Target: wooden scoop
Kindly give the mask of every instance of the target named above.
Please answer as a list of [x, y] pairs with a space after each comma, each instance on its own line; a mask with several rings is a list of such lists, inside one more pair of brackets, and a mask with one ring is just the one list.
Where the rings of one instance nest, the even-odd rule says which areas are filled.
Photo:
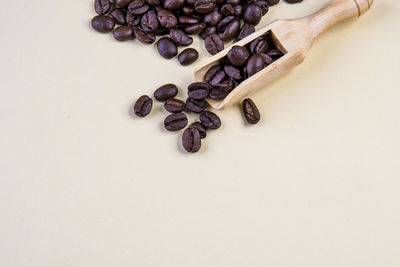
[[220, 101], [209, 99], [208, 101], [211, 106], [216, 109], [223, 109], [223, 108], [241, 101], [244, 97], [260, 88], [264, 88], [268, 84], [282, 75], [298, 64], [302, 63], [307, 53], [311, 47], [316, 37], [335, 24], [347, 19], [359, 16], [368, 10], [372, 5], [375, 0], [333, 0], [319, 11], [309, 16], [297, 19], [285, 20], [277, 20], [260, 30], [252, 34], [215, 55], [210, 58], [198, 66], [195, 71], [195, 81], [203, 81], [205, 74], [211, 66], [217, 65], [219, 60], [227, 55], [232, 46], [244, 46], [265, 33], [270, 32], [275, 44], [284, 54], [283, 56], [256, 74], [245, 80], [234, 89], [224, 100]]

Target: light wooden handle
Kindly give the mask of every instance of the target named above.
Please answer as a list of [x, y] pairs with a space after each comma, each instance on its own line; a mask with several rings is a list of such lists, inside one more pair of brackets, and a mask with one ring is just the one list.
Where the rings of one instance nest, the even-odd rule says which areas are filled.
[[342, 21], [348, 19], [359, 16], [368, 10], [373, 4], [374, 0], [332, 0], [328, 5], [319, 11], [307, 17], [303, 18], [311, 27], [314, 38], [315, 38], [329, 28], [337, 23]]

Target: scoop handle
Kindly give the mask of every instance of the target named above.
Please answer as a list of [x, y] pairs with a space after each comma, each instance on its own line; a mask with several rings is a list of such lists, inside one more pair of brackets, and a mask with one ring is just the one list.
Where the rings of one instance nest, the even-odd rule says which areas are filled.
[[369, 10], [375, 0], [332, 0], [323, 8], [317, 12], [313, 14], [301, 19], [306, 21], [310, 25], [314, 38], [315, 38], [326, 30], [331, 27], [337, 23], [351, 18], [358, 17], [365, 12]]

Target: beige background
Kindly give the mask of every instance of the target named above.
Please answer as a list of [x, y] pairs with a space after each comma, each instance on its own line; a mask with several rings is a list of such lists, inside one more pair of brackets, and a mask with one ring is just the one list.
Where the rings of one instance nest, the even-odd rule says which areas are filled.
[[[118, 43], [109, 35], [97, 34], [88, 25], [93, 13], [92, 0], [70, 1], [5, 1], [1, 11], [0, 76], [0, 266], [92, 266], [179, 267], [352, 266], [400, 267], [400, 60], [399, 51], [400, 2], [391, 0], [377, 0], [373, 9], [362, 17], [339, 25], [320, 38], [303, 64], [288, 75], [252, 96], [262, 112], [262, 122], [253, 128], [245, 125], [237, 106], [218, 113], [223, 120], [223, 128], [209, 133], [200, 153], [191, 156], [179, 150], [179, 134], [164, 132], [161, 126], [165, 114], [158, 103], [147, 119], [136, 119], [129, 115], [130, 104], [141, 94], [149, 94], [159, 85], [172, 81], [184, 89], [191, 81], [193, 68], [181, 68], [175, 60], [163, 60], [149, 47], [134, 42]], [[305, 15], [322, 7], [328, 0], [306, 0], [302, 5], [291, 6], [284, 3], [272, 8], [259, 27], [278, 17], [291, 18]], [[202, 53], [204, 47], [196, 41]]]

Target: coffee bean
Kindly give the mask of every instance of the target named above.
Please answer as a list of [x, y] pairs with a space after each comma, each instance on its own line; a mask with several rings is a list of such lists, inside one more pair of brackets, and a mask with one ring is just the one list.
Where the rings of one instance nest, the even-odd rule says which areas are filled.
[[278, 49], [272, 49], [268, 51], [267, 52], [266, 54], [271, 57], [271, 58], [276, 60], [277, 59], [283, 56], [283, 53]]
[[262, 17], [262, 11], [260, 7], [256, 4], [251, 4], [246, 7], [245, 7], [242, 18], [247, 23], [254, 24], [252, 25], [257, 25], [260, 21]]
[[132, 0], [116, 0], [115, 2], [117, 7], [122, 8], [126, 8]]
[[201, 82], [197, 82], [190, 84], [188, 87], [188, 96], [193, 99], [199, 100], [203, 99], [207, 97], [211, 88], [210, 87], [208, 84]]
[[129, 12], [135, 15], [139, 15], [144, 13], [149, 9], [149, 5], [144, 1], [146, 0], [133, 0], [128, 6], [128, 8]]
[[188, 120], [185, 114], [183, 113], [174, 113], [170, 115], [166, 117], [166, 118], [164, 121], [164, 127], [169, 131], [177, 131], [182, 129], [185, 128], [188, 122]]
[[188, 127], [190, 128], [194, 128], [198, 130], [200, 134], [200, 138], [202, 139], [206, 138], [207, 134], [206, 132], [206, 128], [199, 122], [195, 122], [193, 123]]
[[248, 75], [250, 77], [252, 76], [264, 68], [264, 64], [265, 64], [263, 57], [259, 54], [254, 54], [256, 55], [252, 55], [249, 59], [246, 66]]
[[263, 16], [268, 13], [269, 9], [269, 5], [268, 5], [267, 1], [261, 0], [257, 1], [254, 3], [256, 4], [261, 8], [262, 12], [262, 14]]
[[215, 55], [216, 54], [224, 49], [224, 44], [221, 39], [217, 34], [212, 34], [205, 38], [205, 45], [206, 49], [211, 55]]
[[217, 31], [216, 27], [212, 26], [208, 27], [206, 27], [206, 28], [200, 35], [200, 37], [204, 40], [209, 36], [213, 34], [216, 34], [217, 32]]
[[184, 30], [186, 33], [191, 34], [199, 34], [203, 32], [206, 27], [206, 24], [204, 23], [195, 23], [197, 24], [192, 24], [185, 27]]
[[194, 7], [197, 13], [202, 14], [210, 13], [215, 7], [216, 5], [216, 0], [196, 0]]
[[238, 5], [234, 6], [234, 16], [239, 18], [239, 16], [240, 18], [243, 12], [243, 9], [242, 5]]
[[223, 91], [218, 89], [214, 87], [215, 88], [212, 88], [210, 92], [209, 97], [210, 98], [214, 100], [223, 100], [229, 93], [230, 92]]
[[185, 24], [194, 24], [199, 23], [199, 19], [195, 17], [191, 16], [179, 16], [178, 21], [180, 22], [178, 23]]
[[140, 97], [136, 102], [133, 109], [135, 114], [140, 117], [144, 117], [148, 115], [151, 111], [153, 103], [153, 101], [149, 96], [145, 95], [144, 95]]
[[160, 0], [145, 0], [147, 4], [150, 4], [148, 5], [156, 7], [160, 6], [160, 2], [161, 4]]
[[215, 88], [219, 90], [224, 92], [228, 92], [232, 91], [235, 85], [234, 84], [232, 80], [226, 80], [222, 82], [216, 85], [215, 84]]
[[233, 46], [231, 50], [228, 52], [227, 57], [231, 64], [235, 66], [241, 66], [245, 65], [250, 55], [248, 51], [245, 47], [237, 46]]
[[177, 48], [175, 44], [170, 37], [162, 37], [157, 43], [157, 49], [161, 56], [162, 56], [167, 59], [170, 59], [176, 56], [178, 52]]
[[154, 10], [150, 10], [143, 14], [143, 15], [141, 19], [141, 25], [143, 30], [147, 32], [154, 32], [157, 30], [158, 26], [158, 21], [156, 13]]
[[206, 72], [204, 80], [209, 84], [212, 86], [214, 86], [222, 81], [225, 77], [225, 73], [219, 65], [217, 65], [212, 67]]
[[272, 6], [278, 4], [280, 0], [266, 0], [269, 6]]
[[205, 100], [196, 100], [189, 97], [186, 101], [186, 110], [197, 113], [200, 113], [204, 111], [206, 107], [206, 103]]
[[178, 93], [178, 89], [176, 85], [172, 84], [165, 84], [157, 89], [154, 93], [154, 95], [155, 99], [162, 102], [162, 101], [166, 101], [167, 99], [174, 98]]
[[205, 15], [202, 21], [208, 25], [212, 26], [216, 26], [219, 22], [221, 20], [222, 16], [217, 10], [214, 11]]
[[251, 99], [247, 98], [248, 99], [244, 99], [242, 104], [242, 108], [244, 116], [247, 122], [251, 124], [257, 124], [260, 120], [260, 113], [257, 107], [253, 101]]
[[234, 14], [234, 7], [230, 4], [224, 4], [220, 9], [220, 13], [224, 16], [233, 16]]
[[233, 6], [239, 5], [240, 4], [240, 0], [228, 0], [226, 1], [229, 5], [230, 4]]
[[166, 28], [173, 28], [177, 25], [178, 21], [174, 14], [168, 10], [162, 9], [160, 10], [159, 10], [157, 14], [158, 18], [159, 21], [162, 26]]
[[255, 32], [255, 27], [251, 24], [245, 23], [242, 27], [238, 35], [237, 40], [238, 41], [243, 39], [249, 35]]
[[210, 111], [205, 111], [201, 113], [199, 118], [202, 125], [208, 129], [218, 129], [221, 125], [221, 121], [219, 117], [214, 113]]
[[163, 5], [165, 9], [170, 10], [175, 10], [180, 8], [184, 6], [185, 2], [185, 0], [163, 0]]
[[131, 13], [127, 12], [126, 17], [126, 24], [130, 26], [138, 26], [141, 22], [141, 16], [139, 15], [134, 15]]
[[134, 30], [134, 36], [141, 42], [145, 44], [150, 44], [154, 42], [156, 38], [155, 34], [151, 32], [147, 32], [142, 29], [138, 27], [135, 27]]
[[124, 41], [131, 40], [134, 38], [133, 31], [132, 27], [130, 26], [119, 26], [113, 31], [113, 35], [116, 40], [120, 41]]
[[126, 23], [126, 15], [124, 11], [121, 9], [117, 8], [112, 11], [111, 10], [110, 16], [114, 19], [115, 23], [119, 24], [120, 25], [125, 25]]
[[114, 29], [115, 25], [115, 24], [114, 20], [110, 17], [102, 15], [98, 15], [94, 17], [91, 22], [92, 27], [97, 31], [102, 33], [106, 33], [110, 32]]
[[220, 20], [220, 21], [217, 26], [217, 30], [222, 33], [223, 32], [224, 32], [227, 27], [235, 18], [234, 16], [227, 16]]
[[222, 34], [221, 39], [226, 42], [230, 41], [234, 39], [238, 36], [240, 29], [240, 22], [238, 19], [234, 19], [226, 28]]
[[197, 60], [199, 56], [199, 54], [196, 49], [191, 48], [187, 48], [180, 53], [178, 57], [179, 63], [184, 66], [190, 65], [191, 64]]
[[97, 14], [101, 15], [106, 14], [110, 11], [111, 7], [111, 4], [109, 0], [95, 0], [94, 5], [95, 10]]
[[233, 79], [238, 80], [242, 79], [242, 75], [239, 69], [235, 67], [229, 65], [225, 65], [224, 68], [225, 73], [230, 77]]
[[185, 102], [184, 102], [181, 100], [174, 98], [170, 98], [169, 100], [168, 98], [164, 104], [164, 108], [169, 112], [174, 113], [178, 113], [183, 111], [185, 107]]
[[193, 40], [194, 39], [185, 34], [182, 30], [176, 29], [170, 29], [169, 33], [171, 38], [176, 44], [184, 46], [188, 46], [188, 45], [192, 44]]
[[193, 15], [195, 11], [193, 7], [185, 6], [184, 6], [182, 10], [185, 15]]
[[182, 143], [183, 147], [186, 151], [191, 153], [195, 153], [199, 151], [201, 147], [201, 138], [199, 130], [196, 128], [187, 128], [184, 132], [182, 136]]
[[250, 41], [249, 48], [250, 52], [254, 54], [259, 53], [264, 53], [269, 49], [269, 45], [267, 39], [266, 41], [265, 36], [260, 36], [252, 41], [251, 43]]
[[260, 54], [263, 58], [265, 63], [265, 66], [267, 66], [273, 63], [274, 60], [269, 56], [268, 55], [264, 53], [260, 53]]

